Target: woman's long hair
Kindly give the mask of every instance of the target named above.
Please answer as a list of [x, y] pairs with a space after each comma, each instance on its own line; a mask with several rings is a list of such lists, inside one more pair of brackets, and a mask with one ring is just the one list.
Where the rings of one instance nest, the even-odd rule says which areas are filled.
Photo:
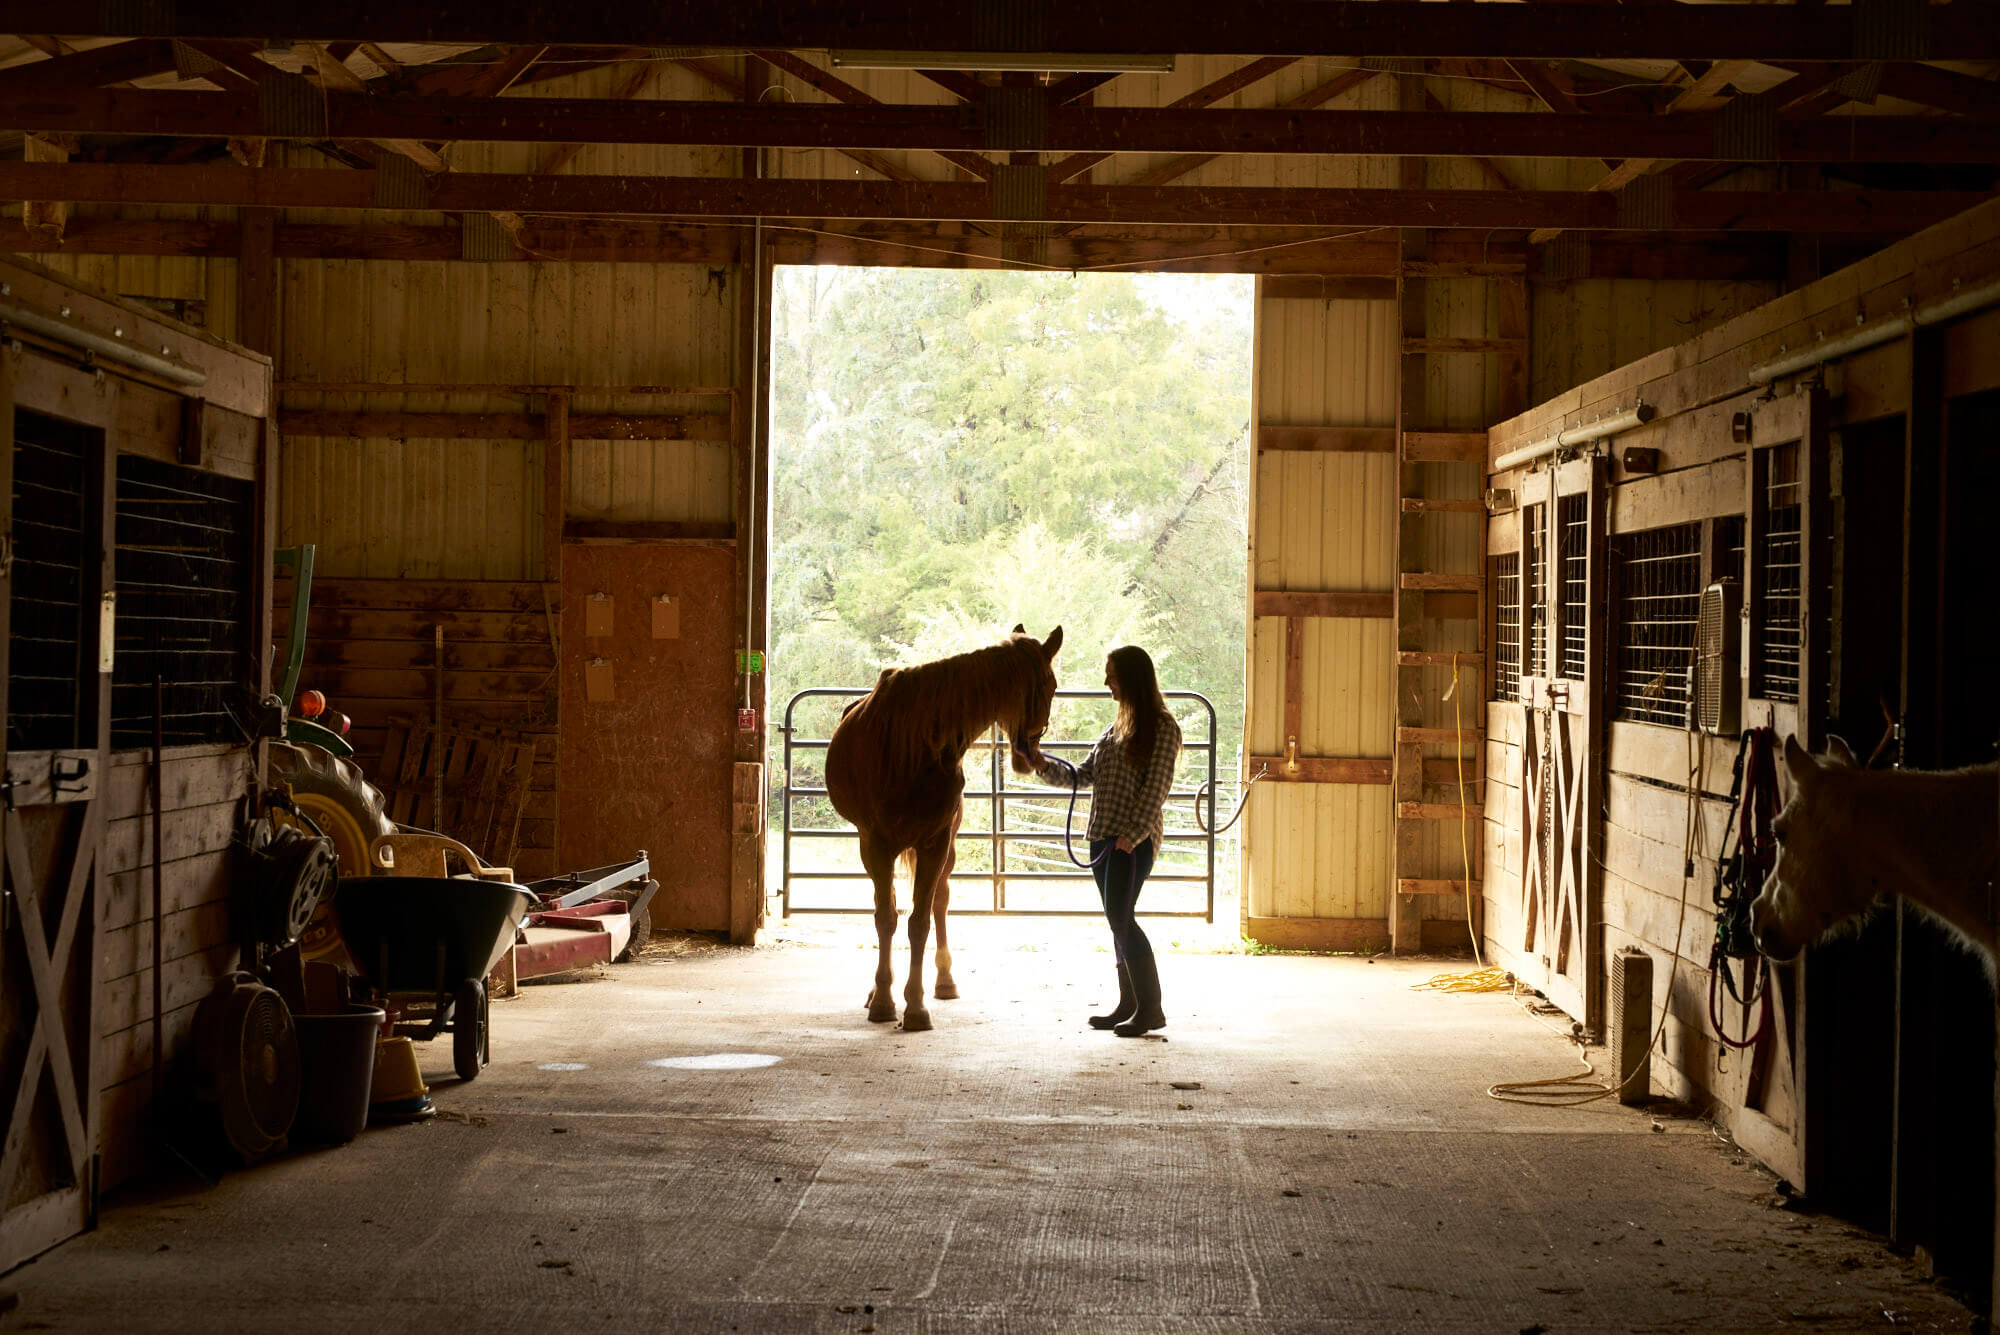
[[1143, 765], [1152, 756], [1161, 720], [1168, 717], [1168, 709], [1158, 683], [1154, 663], [1145, 650], [1136, 646], [1124, 646], [1112, 650], [1107, 658], [1119, 687], [1120, 703], [1113, 736], [1122, 746], [1128, 758]]

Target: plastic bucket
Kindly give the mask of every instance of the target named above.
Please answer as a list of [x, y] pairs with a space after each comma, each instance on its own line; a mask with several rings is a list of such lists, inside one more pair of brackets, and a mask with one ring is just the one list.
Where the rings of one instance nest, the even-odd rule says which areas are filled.
[[294, 1015], [302, 1067], [301, 1093], [297, 1117], [290, 1134], [294, 1141], [304, 1143], [342, 1143], [352, 1140], [367, 1124], [378, 1034], [386, 1016], [379, 1007], [350, 1004], [343, 1013]]

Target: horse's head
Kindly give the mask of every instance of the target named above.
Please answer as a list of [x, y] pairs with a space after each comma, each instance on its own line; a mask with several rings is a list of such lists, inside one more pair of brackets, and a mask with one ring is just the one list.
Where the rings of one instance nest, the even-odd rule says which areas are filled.
[[1788, 736], [1784, 756], [1793, 784], [1792, 795], [1772, 826], [1779, 846], [1776, 861], [1751, 909], [1751, 927], [1760, 949], [1774, 960], [1790, 960], [1803, 948], [1861, 916], [1885, 888], [1883, 875], [1857, 833], [1865, 833], [1870, 823], [1855, 782], [1864, 772], [1844, 742], [1832, 737], [1825, 758], [1814, 756]]
[[1020, 651], [1028, 679], [1016, 716], [1000, 718], [1000, 724], [1010, 737], [1010, 764], [1017, 774], [1033, 773], [1044, 761], [1038, 742], [1047, 729], [1053, 697], [1057, 684], [1052, 665], [1063, 639], [1062, 627], [1056, 627], [1046, 641], [1036, 639], [1017, 623], [1007, 643]]

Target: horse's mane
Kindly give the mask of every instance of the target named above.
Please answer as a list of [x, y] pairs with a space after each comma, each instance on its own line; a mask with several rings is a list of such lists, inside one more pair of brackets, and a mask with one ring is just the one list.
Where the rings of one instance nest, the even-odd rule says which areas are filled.
[[876, 727], [888, 768], [907, 775], [942, 758], [955, 764], [980, 731], [999, 720], [1016, 721], [1047, 666], [1038, 640], [1019, 633], [996, 645], [908, 668], [884, 669], [871, 693], [859, 707]]

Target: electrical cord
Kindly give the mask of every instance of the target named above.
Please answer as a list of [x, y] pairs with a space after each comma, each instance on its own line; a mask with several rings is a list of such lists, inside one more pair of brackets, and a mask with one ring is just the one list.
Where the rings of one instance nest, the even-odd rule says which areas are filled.
[[1465, 787], [1462, 711], [1459, 695], [1459, 655], [1455, 650], [1452, 660], [1452, 681], [1445, 694], [1453, 703], [1459, 821], [1467, 927], [1478, 969], [1469, 972], [1439, 974], [1412, 989], [1456, 993], [1480, 993], [1512, 990], [1516, 981], [1513, 975], [1500, 967], [1485, 965], [1479, 943], [1479, 934], [1475, 926], [1470, 894], [1469, 823]]
[[[1615, 1085], [1582, 1083], [1597, 1072], [1586, 1057], [1578, 1056], [1583, 1069], [1568, 1076], [1498, 1083], [1488, 1087], [1487, 1095], [1495, 1100], [1549, 1107], [1576, 1107], [1617, 1095], [1648, 1066], [1651, 1051], [1663, 1038], [1680, 961], [1680, 943], [1687, 911], [1687, 888], [1701, 844], [1698, 798], [1704, 741], [1699, 731], [1689, 728], [1689, 773], [1686, 786], [1687, 810], [1684, 826], [1684, 868], [1680, 905], [1665, 996], [1658, 1022], [1645, 1053]], [[1574, 1026], [1564, 1037], [1575, 1040], [1578, 1028]], [[1544, 1021], [1528, 1012], [1538, 1024]]]

